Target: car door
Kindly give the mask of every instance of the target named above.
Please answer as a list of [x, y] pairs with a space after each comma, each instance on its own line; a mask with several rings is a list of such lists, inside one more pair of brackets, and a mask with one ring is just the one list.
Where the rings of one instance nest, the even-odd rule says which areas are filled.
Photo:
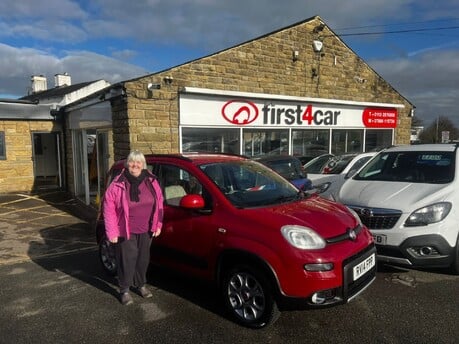
[[[209, 258], [213, 253], [216, 229], [211, 209], [212, 199], [202, 184], [202, 176], [198, 176], [184, 167], [168, 163], [159, 163], [155, 172], [159, 179], [164, 195], [164, 218], [161, 236], [153, 239], [152, 250], [152, 261], [184, 271], [205, 276], [209, 270]], [[206, 201], [206, 208], [199, 210], [186, 209], [180, 206], [180, 198], [189, 193], [201, 194]], [[190, 184], [195, 178], [198, 184], [192, 188]], [[175, 192], [170, 192], [170, 188], [174, 188]], [[178, 192], [181, 187], [184, 193]]]

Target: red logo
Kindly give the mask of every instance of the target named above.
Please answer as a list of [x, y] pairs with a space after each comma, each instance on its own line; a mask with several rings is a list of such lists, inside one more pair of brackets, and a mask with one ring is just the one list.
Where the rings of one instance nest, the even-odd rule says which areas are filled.
[[395, 128], [397, 124], [397, 109], [391, 108], [365, 108], [362, 114], [362, 120], [365, 126], [371, 128]]
[[240, 125], [246, 125], [256, 120], [259, 114], [258, 109], [255, 104], [249, 101], [245, 101], [231, 100], [226, 103], [222, 108], [222, 115], [225, 120], [233, 124]]

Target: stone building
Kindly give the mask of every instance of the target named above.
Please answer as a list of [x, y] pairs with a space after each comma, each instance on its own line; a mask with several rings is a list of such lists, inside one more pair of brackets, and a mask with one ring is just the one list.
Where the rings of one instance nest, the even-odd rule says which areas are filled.
[[63, 150], [65, 146], [62, 121], [58, 120], [57, 116], [60, 108], [72, 103], [110, 85], [106, 81], [102, 80], [81, 83], [72, 85], [70, 76], [66, 74], [55, 74], [55, 87], [48, 89], [46, 77], [37, 75], [32, 77], [30, 94], [19, 99], [0, 99], [0, 193], [37, 191], [42, 189], [57, 188], [64, 189], [67, 183], [65, 174]]
[[[109, 86], [60, 109], [59, 114], [66, 138], [65, 161], [68, 190], [88, 203], [103, 191], [106, 170], [114, 160], [125, 157], [133, 148], [148, 153], [169, 153], [195, 151], [228, 152], [252, 156], [264, 154], [290, 154], [302, 156], [314, 156], [328, 152], [335, 154], [376, 150], [392, 144], [409, 144], [411, 120], [415, 107], [347, 46], [320, 18], [316, 16], [235, 46], [162, 71]], [[88, 135], [95, 138], [94, 165], [88, 158]]]
[[[310, 154], [301, 147], [295, 149], [308, 139], [310, 143], [319, 137], [326, 150], [336, 154], [352, 150], [363, 151], [379, 148], [389, 144], [409, 143], [411, 119], [413, 105], [399, 93], [337, 37], [318, 16], [205, 57], [157, 73], [122, 82], [123, 96], [112, 104], [114, 149], [115, 159], [123, 157], [134, 147], [145, 152], [164, 153], [186, 151], [187, 147], [210, 141], [219, 141], [217, 150], [252, 155], [269, 152], [262, 149], [257, 151], [246, 149], [248, 143], [253, 144], [255, 136], [270, 137], [273, 150], [278, 148], [292, 154]], [[268, 120], [235, 125], [222, 119], [221, 111], [226, 102], [239, 100], [237, 107], [247, 101], [255, 104], [260, 113], [268, 112]], [[341, 141], [338, 146], [333, 141], [333, 133], [329, 129], [339, 130], [335, 135], [342, 134], [340, 140], [348, 139], [356, 142], [357, 147], [351, 148]], [[286, 140], [282, 133], [267, 135], [263, 130], [287, 130]], [[296, 109], [302, 105], [301, 116], [305, 121], [297, 120]], [[229, 141], [237, 141], [236, 148], [229, 150]], [[227, 129], [235, 130], [235, 135], [222, 133]], [[316, 121], [308, 121], [306, 117], [315, 114]], [[332, 113], [337, 115], [336, 121], [330, 117]], [[315, 130], [325, 130], [320, 136]], [[311, 104], [310, 113], [305, 110]], [[302, 130], [294, 135], [291, 131]]]

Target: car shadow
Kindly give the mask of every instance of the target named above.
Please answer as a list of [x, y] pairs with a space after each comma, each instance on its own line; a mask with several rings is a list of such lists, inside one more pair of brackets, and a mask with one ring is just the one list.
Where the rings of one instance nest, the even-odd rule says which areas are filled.
[[[118, 286], [116, 277], [110, 275], [104, 270], [100, 261], [94, 230], [87, 222], [64, 226], [49, 227], [39, 230], [40, 238], [29, 241], [28, 255], [32, 261], [48, 271], [53, 271], [66, 274], [110, 295], [118, 301]], [[150, 266], [147, 276], [147, 283], [154, 289], [158, 289], [177, 296], [222, 317], [227, 318], [223, 307], [221, 307], [216, 289], [210, 284], [163, 268]]]
[[226, 314], [220, 300], [218, 291], [215, 285], [209, 282], [191, 277], [169, 269], [157, 266], [150, 265], [147, 275], [147, 282], [154, 287], [173, 294], [198, 306], [214, 313], [222, 317], [226, 317]]

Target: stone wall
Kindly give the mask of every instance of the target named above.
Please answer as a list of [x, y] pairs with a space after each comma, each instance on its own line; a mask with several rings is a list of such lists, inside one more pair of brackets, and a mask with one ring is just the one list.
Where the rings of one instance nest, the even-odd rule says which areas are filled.
[[30, 121], [8, 120], [0, 120], [0, 131], [4, 131], [5, 135], [6, 160], [0, 160], [0, 193], [19, 192], [30, 192], [34, 186], [34, 175], [32, 155], [32, 132], [53, 132], [55, 123], [50, 121]]
[[[182, 87], [196, 87], [222, 90], [261, 93], [280, 95], [381, 103], [405, 104], [405, 108], [399, 110], [399, 118], [395, 136], [395, 144], [409, 143], [411, 120], [409, 116], [412, 105], [326, 27], [318, 33], [313, 30], [323, 22], [317, 17], [312, 20], [295, 25], [240, 45], [159, 73], [129, 81], [124, 84], [126, 89], [125, 108], [117, 107], [113, 120], [115, 147], [115, 158], [125, 157], [130, 149], [139, 149], [145, 153], [170, 153], [179, 151], [178, 121], [178, 94]], [[313, 50], [312, 45], [314, 38], [323, 41], [323, 49], [319, 54]], [[150, 91], [146, 90], [148, 83], [161, 83], [161, 89]], [[169, 84], [164, 80], [169, 76], [174, 80]], [[297, 60], [293, 58], [293, 51], [298, 51]]]

